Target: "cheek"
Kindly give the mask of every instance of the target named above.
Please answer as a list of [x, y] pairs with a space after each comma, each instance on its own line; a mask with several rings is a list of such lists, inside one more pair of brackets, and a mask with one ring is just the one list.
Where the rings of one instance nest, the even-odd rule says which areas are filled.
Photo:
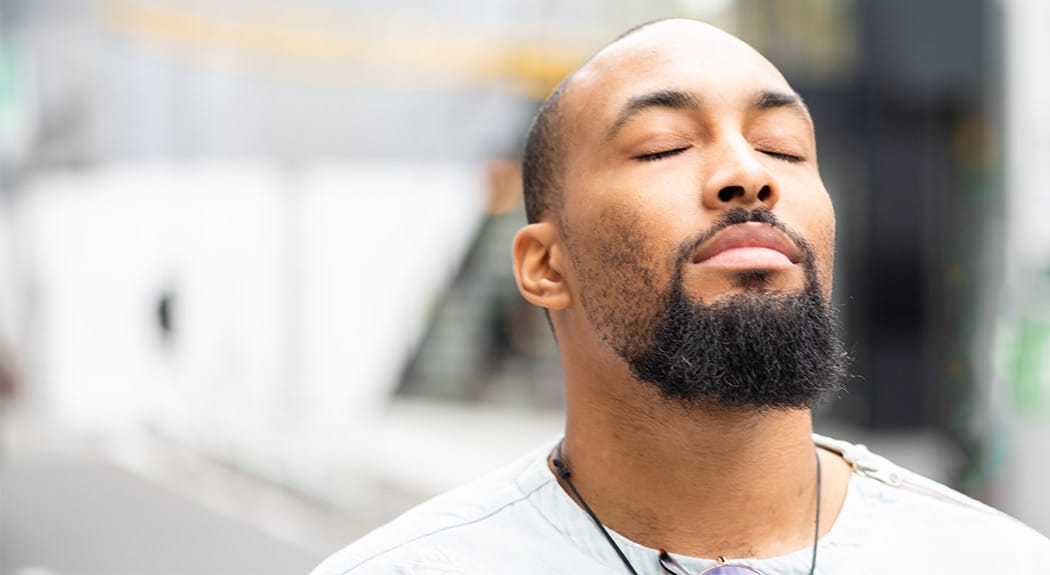
[[669, 279], [666, 260], [654, 246], [656, 242], [652, 236], [652, 230], [643, 226], [636, 211], [628, 207], [609, 206], [605, 209], [594, 211], [593, 217], [581, 218], [566, 222], [565, 242], [572, 265], [575, 284], [572, 289], [586, 308], [600, 316], [618, 315], [625, 322], [634, 323], [652, 314]]
[[819, 204], [811, 209], [810, 238], [814, 245], [818, 277], [826, 294], [830, 294], [833, 275], [835, 244], [835, 216], [830, 200], [825, 194]]
[[835, 215], [831, 200], [818, 176], [814, 174], [807, 174], [782, 186], [783, 192], [774, 212], [788, 226], [810, 243], [813, 248], [818, 279], [825, 290], [830, 289], [834, 258], [835, 226]]
[[587, 288], [594, 289], [599, 282], [628, 283], [639, 283], [645, 288], [652, 288], [656, 279], [656, 272], [651, 251], [652, 243], [638, 217], [627, 206], [609, 206], [571, 222], [566, 222], [567, 232], [567, 241], [572, 259], [582, 281], [588, 282]]

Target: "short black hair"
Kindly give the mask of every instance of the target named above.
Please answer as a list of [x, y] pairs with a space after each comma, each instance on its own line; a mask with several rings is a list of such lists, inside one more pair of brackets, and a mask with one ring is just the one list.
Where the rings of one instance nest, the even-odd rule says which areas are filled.
[[561, 185], [564, 150], [564, 129], [562, 125], [563, 115], [561, 108], [561, 101], [571, 76], [561, 82], [540, 107], [533, 121], [526, 140], [522, 162], [522, 175], [524, 200], [527, 219], [530, 224], [541, 221], [560, 201], [559, 189]]

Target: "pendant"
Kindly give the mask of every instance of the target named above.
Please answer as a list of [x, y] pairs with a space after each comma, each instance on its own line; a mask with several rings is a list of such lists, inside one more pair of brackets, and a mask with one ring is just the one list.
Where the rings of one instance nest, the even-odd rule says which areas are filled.
[[[758, 571], [744, 564], [727, 563], [724, 557], [719, 557], [719, 563], [708, 568], [699, 573], [698, 575], [763, 575]], [[688, 575], [684, 567], [667, 552], [661, 549], [659, 557], [659, 562], [664, 571], [672, 575]]]

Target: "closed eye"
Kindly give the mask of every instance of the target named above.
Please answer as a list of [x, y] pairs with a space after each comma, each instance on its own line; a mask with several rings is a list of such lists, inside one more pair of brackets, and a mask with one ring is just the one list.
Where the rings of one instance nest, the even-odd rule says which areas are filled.
[[792, 163], [798, 163], [804, 161], [803, 157], [783, 153], [765, 150], [760, 150], [760, 152], [770, 157]]
[[641, 161], [655, 161], [674, 156], [682, 153], [691, 148], [688, 146], [679, 148], [676, 148], [668, 150], [641, 155], [634, 158]]

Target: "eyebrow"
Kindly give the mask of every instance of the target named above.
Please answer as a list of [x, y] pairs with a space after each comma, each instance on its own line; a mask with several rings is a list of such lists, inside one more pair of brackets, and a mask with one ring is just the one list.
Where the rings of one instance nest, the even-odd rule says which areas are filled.
[[671, 90], [661, 90], [632, 97], [611, 126], [606, 139], [612, 139], [626, 123], [642, 111], [657, 107], [675, 109], [687, 109], [696, 110], [700, 108], [699, 99], [691, 93], [686, 91], [670, 89]]
[[793, 92], [763, 91], [756, 99], [752, 107], [758, 110], [766, 110], [780, 108], [785, 108], [793, 110], [804, 118], [809, 122], [812, 123], [811, 115], [801, 96]]
[[[632, 97], [628, 102], [608, 131], [607, 140], [614, 138], [623, 126], [640, 113], [651, 108], [662, 108], [692, 110], [699, 110], [701, 101], [693, 94], [686, 91], [674, 89], [656, 91]], [[767, 110], [781, 108], [791, 109], [811, 123], [811, 117], [802, 97], [793, 92], [763, 91], [756, 97], [751, 106], [755, 110]]]

